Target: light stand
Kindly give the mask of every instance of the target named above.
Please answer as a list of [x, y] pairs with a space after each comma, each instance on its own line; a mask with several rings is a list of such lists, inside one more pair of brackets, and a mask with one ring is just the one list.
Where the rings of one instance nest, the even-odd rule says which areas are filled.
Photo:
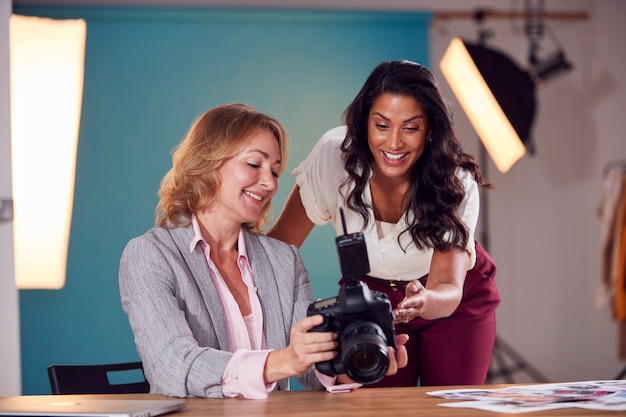
[[[497, 383], [496, 379], [503, 378], [506, 383], [515, 383], [513, 376], [517, 373], [522, 372], [528, 375], [536, 382], [549, 382], [547, 378], [519, 354], [515, 349], [496, 334], [492, 358], [486, 379], [487, 384]], [[490, 245], [489, 220], [489, 212], [488, 197], [486, 192], [480, 192], [480, 201], [481, 244], [489, 254]], [[488, 157], [486, 149], [479, 139], [479, 163], [484, 177], [488, 179]]]

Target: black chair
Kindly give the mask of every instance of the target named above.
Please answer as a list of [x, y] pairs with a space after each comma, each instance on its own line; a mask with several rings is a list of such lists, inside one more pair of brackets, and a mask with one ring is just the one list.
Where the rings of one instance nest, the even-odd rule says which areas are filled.
[[[150, 386], [144, 375], [142, 362], [94, 365], [52, 365], [47, 368], [52, 394], [113, 394], [136, 393], [146, 393], [150, 392]], [[114, 379], [119, 378], [122, 382], [111, 382], [111, 375]], [[128, 381], [131, 376], [136, 377], [133, 381]], [[126, 380], [119, 377], [126, 376]]]

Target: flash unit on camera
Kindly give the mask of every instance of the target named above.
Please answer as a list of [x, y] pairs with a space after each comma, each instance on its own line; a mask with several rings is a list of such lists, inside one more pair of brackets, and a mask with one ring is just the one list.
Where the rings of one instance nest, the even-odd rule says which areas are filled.
[[348, 234], [343, 209], [340, 207], [340, 212], [344, 234], [335, 238], [338, 253], [342, 275], [344, 279], [353, 278], [359, 278], [364, 275], [367, 275], [370, 271], [368, 255], [364, 235], [360, 232]]

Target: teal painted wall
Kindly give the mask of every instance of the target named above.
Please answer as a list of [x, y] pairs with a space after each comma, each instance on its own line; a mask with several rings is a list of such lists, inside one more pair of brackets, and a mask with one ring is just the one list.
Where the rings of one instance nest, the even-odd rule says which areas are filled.
[[[53, 363], [101, 363], [137, 360], [132, 334], [120, 304], [117, 279], [120, 254], [127, 241], [151, 228], [159, 181], [171, 165], [171, 150], [183, 137], [194, 118], [210, 108], [223, 103], [241, 101], [278, 118], [287, 129], [291, 146], [289, 169], [280, 179], [280, 189], [273, 201], [276, 215], [295, 181], [290, 171], [303, 159], [323, 132], [340, 123], [340, 116], [375, 65], [388, 59], [410, 59], [428, 65], [428, 26], [431, 16], [425, 13], [335, 12], [275, 10], [271, 11], [63, 8], [16, 8], [17, 13], [63, 18], [84, 17], [88, 24], [83, 111], [80, 132], [75, 197], [66, 286], [60, 291], [22, 290], [20, 294], [23, 394], [50, 394], [46, 368]], [[316, 228], [301, 250], [311, 277], [315, 298], [337, 295], [339, 272], [332, 227]], [[45, 200], [41, 212], [45, 216]]]

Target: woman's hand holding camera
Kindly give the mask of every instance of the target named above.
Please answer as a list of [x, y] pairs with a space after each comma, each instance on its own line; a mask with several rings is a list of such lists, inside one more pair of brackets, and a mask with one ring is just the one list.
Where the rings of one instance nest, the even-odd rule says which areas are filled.
[[[304, 318], [293, 326], [290, 333], [290, 343], [286, 348], [270, 352], [266, 361], [264, 374], [266, 383], [271, 383], [275, 381], [304, 373], [317, 362], [330, 361], [336, 357], [338, 344], [337, 334], [333, 332], [309, 332], [311, 328], [323, 324], [323, 315], [313, 315]], [[393, 375], [397, 373], [398, 369], [406, 366], [408, 362], [408, 355], [405, 345], [409, 338], [408, 334], [397, 334], [396, 339], [396, 351], [392, 347], [388, 347], [389, 366], [386, 375]], [[338, 375], [337, 382], [342, 383], [348, 383], [352, 382], [346, 374]]]
[[393, 375], [397, 373], [398, 369], [403, 368], [408, 364], [408, 354], [405, 345], [409, 339], [409, 336], [406, 334], [396, 334], [396, 348], [397, 346], [395, 353], [392, 347], [388, 347], [389, 359], [389, 368], [386, 375]]
[[338, 345], [337, 336], [334, 332], [309, 332], [310, 329], [323, 323], [324, 319], [322, 315], [314, 315], [309, 317], [305, 317], [295, 324], [291, 330], [290, 342], [286, 349], [288, 354], [288, 359], [298, 374], [306, 372], [314, 363], [323, 361], [332, 360], [336, 355], [336, 349]]
[[265, 367], [265, 382], [270, 383], [285, 378], [305, 373], [314, 363], [324, 361], [332, 360], [337, 354], [336, 349], [338, 345], [337, 336], [334, 332], [309, 332], [310, 329], [323, 323], [323, 316], [319, 315], [313, 315], [302, 319], [293, 326], [290, 333], [290, 340], [289, 344], [286, 348], [270, 352], [267, 359]]

